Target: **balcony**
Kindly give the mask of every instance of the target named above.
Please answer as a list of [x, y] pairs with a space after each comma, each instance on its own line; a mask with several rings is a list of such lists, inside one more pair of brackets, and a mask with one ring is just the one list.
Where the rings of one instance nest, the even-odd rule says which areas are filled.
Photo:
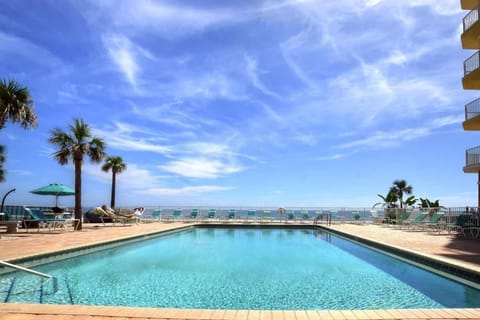
[[480, 171], [480, 146], [477, 146], [477, 147], [466, 150], [466, 164], [463, 170], [466, 173], [479, 173]]
[[465, 121], [463, 122], [463, 126], [464, 130], [480, 130], [480, 98], [477, 99], [465, 105]]
[[480, 52], [478, 51], [471, 56], [466, 60], [464, 62], [464, 76], [462, 79], [462, 84], [464, 89], [476, 89], [476, 90], [480, 89]]
[[480, 24], [479, 19], [480, 13], [478, 5], [466, 15], [463, 19], [463, 32], [461, 36], [462, 49], [480, 49], [480, 41], [479, 37], [480, 33]]
[[478, 4], [478, 0], [461, 0], [461, 8], [464, 10], [470, 10], [474, 9], [477, 5]]

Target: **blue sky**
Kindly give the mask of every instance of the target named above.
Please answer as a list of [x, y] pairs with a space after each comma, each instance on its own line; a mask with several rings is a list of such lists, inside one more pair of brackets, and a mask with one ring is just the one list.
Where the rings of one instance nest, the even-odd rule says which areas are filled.
[[[247, 206], [370, 206], [379, 200], [377, 193], [385, 194], [395, 179], [406, 179], [414, 188], [415, 196], [437, 200], [445, 206], [477, 205], [477, 175], [463, 173], [465, 150], [478, 145], [478, 132], [463, 132], [464, 105], [479, 96], [476, 91], [464, 91], [461, 86], [462, 62], [474, 52], [460, 49], [461, 19], [468, 12], [460, 10], [459, 0], [351, 0], [329, 1], [288, 0], [238, 1], [21, 1], [0, 0], [0, 77], [16, 80], [30, 89], [39, 123], [37, 130], [25, 131], [10, 123], [0, 134], [1, 143], [7, 146], [6, 181], [0, 185], [0, 195], [15, 187], [7, 202], [17, 204], [53, 204], [53, 197], [33, 195], [29, 191], [54, 181], [74, 186], [73, 165], [61, 166], [52, 158], [55, 147], [47, 142], [52, 129], [58, 127], [66, 130], [74, 118], [82, 118], [90, 125], [94, 134], [107, 140], [107, 154], [122, 157], [129, 167], [117, 177], [117, 206], [174, 206], [186, 205]], [[111, 176], [87, 161], [83, 167], [83, 205], [88, 206], [109, 203]], [[63, 197], [60, 204], [73, 206], [73, 197]]]

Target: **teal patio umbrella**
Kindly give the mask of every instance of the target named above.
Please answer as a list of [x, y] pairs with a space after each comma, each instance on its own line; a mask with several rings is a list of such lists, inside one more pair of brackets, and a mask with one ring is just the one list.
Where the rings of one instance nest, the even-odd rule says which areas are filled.
[[71, 188], [62, 184], [58, 183], [53, 183], [46, 186], [30, 191], [31, 193], [41, 195], [51, 195], [55, 196], [56, 200], [55, 202], [55, 206], [58, 207], [58, 197], [61, 196], [66, 196], [75, 195], [75, 191]]

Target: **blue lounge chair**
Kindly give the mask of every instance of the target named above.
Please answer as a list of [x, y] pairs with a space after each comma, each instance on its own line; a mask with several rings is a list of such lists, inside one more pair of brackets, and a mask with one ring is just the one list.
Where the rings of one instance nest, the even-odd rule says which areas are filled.
[[465, 231], [470, 230], [470, 231], [473, 237], [472, 229], [473, 230], [474, 229], [470, 223], [470, 219], [473, 217], [469, 214], [463, 214], [453, 217], [453, 221], [448, 221], [450, 222], [446, 223], [445, 228], [448, 231], [449, 235], [452, 231], [457, 233], [460, 236], [464, 236], [465, 238], [466, 234]]
[[183, 210], [181, 209], [176, 209], [172, 212], [172, 216], [173, 220], [177, 221], [181, 220], [182, 216], [181, 218]]
[[[38, 231], [40, 231], [40, 228], [47, 228], [47, 226], [49, 230], [53, 228], [55, 230], [57, 227], [66, 229], [66, 225], [67, 219], [53, 218], [49, 217], [44, 214], [44, 212], [39, 209], [33, 208], [28, 208], [28, 211], [32, 219], [38, 223]], [[29, 224], [25, 224], [26, 227]], [[28, 226], [27, 228], [27, 233], [28, 231]]]
[[287, 210], [286, 213], [286, 222], [285, 220], [286, 224], [288, 221], [292, 221], [292, 223], [295, 219], [295, 214], [293, 210]]
[[161, 221], [161, 213], [162, 213], [161, 209], [154, 209], [151, 214], [150, 216], [143, 217], [143, 221], [148, 222], [156, 222]]
[[444, 212], [435, 212], [430, 218], [428, 221], [425, 221], [419, 224], [419, 226], [423, 229], [429, 229], [440, 230], [441, 226], [440, 221], [443, 217], [444, 216]]
[[308, 210], [304, 210], [300, 211], [300, 217], [302, 222], [308, 222], [310, 219], [310, 214]]
[[251, 209], [247, 211], [247, 215], [246, 220], [249, 221], [255, 221], [256, 219], [256, 214], [257, 210], [253, 209]]
[[422, 224], [428, 215], [428, 213], [426, 212], [420, 212], [415, 218], [415, 219], [410, 221], [406, 221], [401, 225], [408, 228], [412, 228], [414, 229]]
[[208, 209], [207, 216], [207, 220], [214, 220], [216, 215], [216, 209], [210, 209], [209, 211]]
[[155, 220], [160, 221], [161, 219], [161, 213], [162, 213], [161, 209], [154, 209], [151, 215], [154, 221]]
[[195, 220], [198, 218], [199, 213], [199, 209], [192, 209], [190, 215], [190, 219]]
[[229, 220], [231, 220], [235, 219], [237, 211], [236, 209], [230, 209], [227, 214], [226, 218]]

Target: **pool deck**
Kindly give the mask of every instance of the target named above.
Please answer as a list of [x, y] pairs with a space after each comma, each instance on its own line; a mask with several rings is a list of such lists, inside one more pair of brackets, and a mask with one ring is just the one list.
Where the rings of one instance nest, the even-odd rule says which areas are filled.
[[[137, 308], [125, 307], [22, 304], [0, 303], [0, 320], [35, 320], [46, 319], [57, 320], [62, 319], [79, 320], [89, 319], [93, 320], [146, 319], [239, 320], [285, 320], [356, 319], [480, 319], [480, 309], [425, 309], [403, 310], [354, 310], [328, 311], [324, 310], [294, 311], [234, 310], [204, 310]], [[47, 231], [11, 234], [0, 233], [0, 259], [9, 261], [21, 258], [25, 258], [117, 240], [165, 231], [189, 225], [184, 223], [155, 223], [121, 226], [85, 224], [83, 231], [69, 232], [51, 232]], [[438, 260], [480, 273], [480, 240], [458, 239], [451, 235], [413, 231], [408, 231], [367, 224], [338, 224], [329, 227], [336, 231], [375, 241]]]

